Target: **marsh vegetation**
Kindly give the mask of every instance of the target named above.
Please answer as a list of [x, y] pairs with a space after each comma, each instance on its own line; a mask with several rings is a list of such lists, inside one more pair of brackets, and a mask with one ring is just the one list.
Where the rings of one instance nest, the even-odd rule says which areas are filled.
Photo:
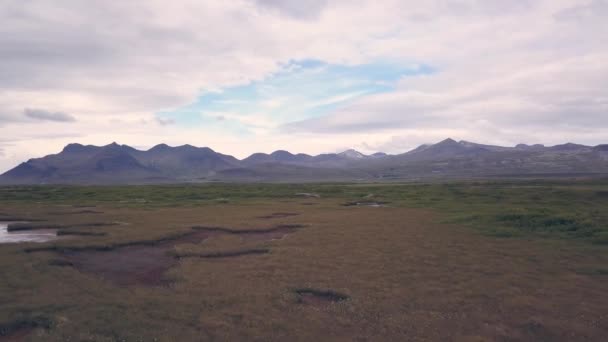
[[[608, 299], [603, 295], [608, 284], [608, 212], [608, 182], [600, 180], [567, 181], [467, 182], [438, 184], [269, 184], [182, 186], [86, 187], [0, 187], [0, 217], [17, 217], [27, 219], [14, 233], [32, 233], [51, 226], [67, 238], [41, 243], [14, 243], [0, 246], [0, 336], [36, 341], [90, 340], [94, 341], [135, 340], [351, 340], [362, 339], [403, 340], [600, 340], [608, 334]], [[387, 203], [391, 206], [344, 205], [344, 203]], [[314, 200], [296, 194], [303, 193], [315, 194]], [[94, 212], [80, 212], [83, 206], [94, 208]]]

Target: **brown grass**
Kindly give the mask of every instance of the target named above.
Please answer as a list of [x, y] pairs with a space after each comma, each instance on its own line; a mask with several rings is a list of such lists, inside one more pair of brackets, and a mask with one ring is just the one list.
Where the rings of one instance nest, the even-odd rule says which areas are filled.
[[[128, 209], [101, 207], [96, 220], [130, 222], [108, 235], [92, 238], [78, 236], [49, 245], [0, 245], [0, 323], [11, 322], [15, 315], [43, 315], [56, 324], [49, 328], [34, 327], [26, 339], [52, 341], [79, 340], [103, 341], [122, 340], [197, 341], [201, 340], [296, 341], [324, 340], [435, 341], [603, 341], [608, 334], [608, 298], [605, 294], [608, 279], [604, 274], [608, 259], [605, 248], [556, 240], [501, 239], [481, 235], [472, 230], [454, 225], [441, 224], [442, 216], [430, 210], [395, 207], [353, 209], [341, 205], [344, 201], [319, 199], [316, 206], [302, 206], [299, 201], [266, 201], [202, 206]], [[119, 255], [123, 250], [144, 248], [163, 246], [173, 263], [159, 274], [165, 287], [117, 286], [117, 282], [101, 280], [100, 271], [84, 271], [77, 266], [95, 253], [117, 259], [111, 263], [125, 262]], [[280, 240], [247, 240], [243, 236], [270, 233], [278, 227], [260, 229], [257, 218], [270, 212], [301, 212], [299, 216], [282, 218], [280, 224], [306, 225]], [[213, 259], [195, 258], [176, 259], [172, 253], [208, 254], [247, 250], [271, 250], [267, 254]], [[316, 289], [349, 296], [348, 300], [335, 301], [328, 305], [299, 305], [297, 301], [320, 300], [316, 294], [294, 292], [294, 289]], [[42, 205], [16, 206], [0, 208], [8, 214], [46, 219], [50, 208]], [[59, 223], [66, 225], [91, 222], [87, 215], [65, 215]], [[205, 238], [167, 242], [166, 237], [192, 234], [190, 227], [201, 226], [196, 232]], [[166, 256], [155, 252], [149, 257], [151, 265]], [[48, 265], [62, 253], [67, 264]], [[23, 253], [24, 248], [47, 248], [37, 253]]]

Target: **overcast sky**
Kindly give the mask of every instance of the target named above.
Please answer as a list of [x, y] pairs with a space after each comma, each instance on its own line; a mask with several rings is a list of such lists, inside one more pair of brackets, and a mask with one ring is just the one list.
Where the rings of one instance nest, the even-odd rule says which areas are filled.
[[81, 0], [0, 0], [0, 172], [30, 158], [58, 152], [68, 142], [103, 145], [114, 141], [144, 149], [157, 144], [206, 146], [238, 157], [281, 149], [314, 154], [354, 148], [364, 152], [402, 153], [420, 144], [450, 138], [510, 146], [521, 142], [555, 144], [570, 141], [588, 144], [608, 143], [608, 0], [438, 0], [425, 2], [404, 0], [206, 0], [85, 1]]

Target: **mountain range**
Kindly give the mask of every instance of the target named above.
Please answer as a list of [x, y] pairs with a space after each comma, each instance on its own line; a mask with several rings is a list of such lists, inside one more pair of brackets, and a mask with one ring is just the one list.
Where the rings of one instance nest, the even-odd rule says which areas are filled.
[[608, 175], [608, 145], [588, 146], [570, 143], [553, 146], [519, 144], [514, 147], [487, 145], [455, 140], [449, 138], [437, 143], [423, 145], [406, 153], [395, 155], [380, 153], [366, 155], [354, 150], [321, 155], [295, 154], [280, 149], [270, 154], [256, 153], [242, 160], [229, 155], [219, 153], [207, 147], [157, 145], [146, 151], [114, 143], [104, 146], [69, 144], [59, 153], [29, 160], [0, 175], [0, 184], [129, 184], [207, 182], [217, 181], [230, 182], [285, 182], [409, 180], [443, 178], [503, 177], [523, 176], [538, 177], [553, 176]]

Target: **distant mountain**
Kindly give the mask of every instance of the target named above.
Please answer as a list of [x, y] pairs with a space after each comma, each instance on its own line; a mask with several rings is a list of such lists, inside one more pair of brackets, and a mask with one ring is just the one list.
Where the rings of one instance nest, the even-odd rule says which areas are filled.
[[128, 182], [146, 179], [156, 179], [159, 175], [158, 171], [141, 164], [132, 154], [135, 150], [128, 146], [113, 143], [102, 147], [73, 144], [67, 145], [60, 154], [50, 155], [42, 158], [32, 159], [3, 174], [0, 179], [4, 183], [60, 183], [64, 182], [73, 183], [86, 182], [90, 180], [101, 183]]
[[540, 175], [544, 176], [593, 175], [604, 174], [608, 175], [608, 157], [601, 150], [601, 145], [594, 147], [569, 143], [548, 147], [541, 145], [531, 145], [520, 144], [513, 147], [506, 147], [480, 144], [464, 141], [456, 141], [449, 138], [435, 144], [426, 144], [406, 153], [381, 159], [365, 167], [375, 178], [384, 179], [433, 178], [444, 177], [461, 178], [498, 176], [503, 177]]
[[165, 144], [159, 144], [146, 151], [114, 143], [104, 146], [69, 144], [59, 153], [29, 160], [0, 175], [0, 184], [127, 184], [223, 181], [232, 182], [295, 182], [318, 181], [373, 181], [414, 179], [483, 177], [608, 175], [608, 144], [593, 147], [570, 143], [552, 146], [518, 144], [514, 147], [487, 145], [449, 138], [434, 144], [425, 144], [403, 154], [391, 155], [380, 152], [368, 156], [352, 149], [343, 152], [316, 155], [294, 154], [280, 149], [270, 154], [256, 153], [242, 160], [216, 152], [210, 148], [187, 145], [172, 147]]
[[578, 144], [570, 143], [565, 143], [567, 144], [556, 145], [548, 148], [548, 150], [562, 152], [571, 152], [584, 151], [588, 151], [593, 148], [592, 147]]
[[370, 155], [370, 157], [375, 158], [380, 158], [388, 156], [389, 155], [383, 152], [377, 152]]
[[299, 154], [295, 155], [287, 151], [282, 150], [278, 150], [270, 154], [260, 153], [256, 153], [241, 161], [243, 165], [254, 165], [264, 163], [287, 163], [296, 164], [309, 162], [312, 158], [312, 156], [305, 154]]
[[217, 171], [236, 167], [240, 165], [240, 161], [231, 156], [218, 153], [207, 147], [200, 148], [189, 145], [184, 145], [175, 147], [171, 147], [164, 144], [155, 146], [147, 151], [132, 150], [131, 153], [141, 164], [158, 171], [165, 177], [187, 180], [203, 177], [210, 176], [216, 173]]
[[340, 153], [321, 154], [316, 156], [312, 156], [305, 154], [293, 154], [283, 150], [279, 150], [270, 154], [260, 153], [256, 153], [242, 160], [242, 165], [250, 166], [267, 163], [278, 163], [296, 165], [310, 167], [328, 168], [346, 167], [350, 161], [365, 159], [367, 156], [353, 149], [350, 149]]
[[218, 153], [208, 148], [200, 148], [188, 145], [176, 147], [170, 147], [164, 144], [158, 145], [147, 151], [141, 151], [128, 146], [113, 143], [102, 147], [76, 144], [69, 144], [58, 154], [30, 160], [3, 174], [0, 178], [0, 182], [5, 183], [110, 183], [137, 183], [187, 181], [198, 178], [215, 174], [216, 171], [238, 166], [239, 162], [236, 158]]
[[409, 152], [399, 155], [400, 159], [417, 160], [427, 160], [449, 158], [458, 156], [479, 154], [484, 153], [489, 153], [493, 150], [482, 145], [466, 142], [465, 141], [457, 142], [450, 138], [449, 138], [435, 144], [429, 144], [423, 145]]

